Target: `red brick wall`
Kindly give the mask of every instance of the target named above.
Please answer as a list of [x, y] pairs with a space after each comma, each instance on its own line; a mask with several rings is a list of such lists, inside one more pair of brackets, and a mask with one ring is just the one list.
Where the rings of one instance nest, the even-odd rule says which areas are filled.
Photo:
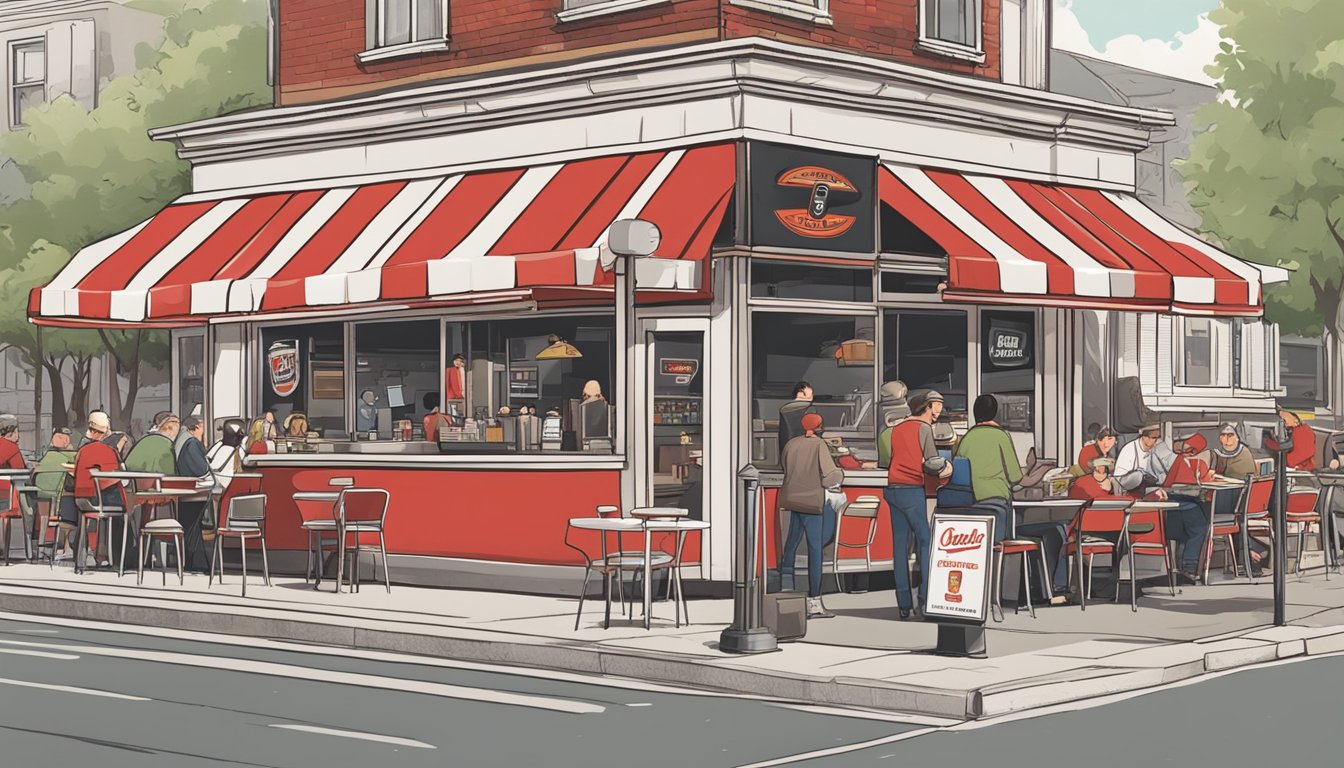
[[917, 0], [830, 0], [833, 25], [821, 25], [732, 5], [726, 0], [684, 0], [563, 24], [555, 19], [563, 0], [451, 0], [450, 5], [450, 52], [418, 55], [362, 65], [355, 59], [365, 45], [365, 0], [286, 0], [280, 4], [280, 62], [277, 101], [284, 105], [340, 98], [428, 80], [485, 73], [513, 67], [553, 64], [585, 57], [715, 40], [759, 36], [824, 47], [847, 49], [925, 67], [999, 79], [999, 0], [983, 0], [985, 65], [976, 65], [922, 52], [917, 49]]

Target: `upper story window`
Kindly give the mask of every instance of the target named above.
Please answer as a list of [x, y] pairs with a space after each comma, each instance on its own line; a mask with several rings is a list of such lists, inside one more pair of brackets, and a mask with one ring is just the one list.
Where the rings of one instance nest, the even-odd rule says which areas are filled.
[[16, 128], [27, 124], [24, 115], [28, 109], [45, 103], [47, 99], [47, 74], [46, 47], [44, 38], [13, 43], [10, 47], [10, 114], [9, 121], [11, 126]]
[[777, 15], [800, 19], [820, 24], [830, 25], [832, 21], [829, 9], [829, 0], [730, 0], [730, 4]]
[[358, 57], [364, 62], [404, 55], [445, 49], [447, 42], [447, 0], [366, 0], [366, 51]]
[[983, 45], [983, 15], [982, 0], [920, 0], [919, 45], [922, 49], [945, 56], [981, 63], [985, 60]]

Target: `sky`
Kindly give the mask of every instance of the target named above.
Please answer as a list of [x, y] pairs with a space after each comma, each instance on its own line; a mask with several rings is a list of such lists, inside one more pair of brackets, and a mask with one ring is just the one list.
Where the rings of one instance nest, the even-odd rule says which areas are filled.
[[1212, 84], [1212, 80], [1202, 71], [1217, 53], [1220, 36], [1217, 25], [1209, 21], [1207, 13], [1219, 5], [1219, 0], [1053, 0], [1055, 7], [1053, 26], [1053, 45], [1057, 48], [1145, 69], [1197, 82]]

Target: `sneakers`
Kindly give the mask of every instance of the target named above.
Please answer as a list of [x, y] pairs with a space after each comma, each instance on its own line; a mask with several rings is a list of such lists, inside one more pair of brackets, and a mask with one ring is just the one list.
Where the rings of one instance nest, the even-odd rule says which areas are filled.
[[809, 597], [807, 600], [807, 618], [812, 619], [832, 618], [836, 615], [827, 610], [823, 604], [820, 597]]

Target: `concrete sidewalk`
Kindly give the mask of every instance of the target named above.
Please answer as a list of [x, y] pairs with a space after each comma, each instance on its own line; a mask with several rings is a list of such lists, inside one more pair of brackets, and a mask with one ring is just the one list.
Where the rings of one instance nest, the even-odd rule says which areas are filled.
[[366, 584], [359, 595], [315, 591], [295, 578], [277, 578], [270, 589], [250, 580], [248, 598], [240, 598], [237, 574], [207, 590], [205, 577], [188, 576], [186, 585], [161, 587], [158, 574], [147, 575], [145, 587], [105, 571], [77, 576], [67, 567], [19, 564], [0, 570], [0, 611], [252, 636], [621, 677], [812, 702], [904, 712], [959, 720], [986, 717], [1154, 686], [1287, 657], [1344, 651], [1344, 577], [1325, 580], [1320, 572], [1288, 583], [1290, 627], [1271, 628], [1271, 586], [1234, 583], [1187, 587], [1177, 596], [1151, 589], [1134, 614], [1127, 604], [1038, 608], [1037, 619], [1008, 611], [1005, 622], [987, 627], [988, 660], [933, 657], [935, 626], [898, 620], [891, 592], [826, 597], [837, 618], [810, 622], [807, 641], [783, 644], [780, 652], [747, 657], [726, 655], [716, 649], [720, 632], [731, 621], [731, 600], [691, 601], [691, 626], [673, 627], [671, 603], [655, 603], [653, 630], [623, 619], [601, 629], [602, 600], [586, 602], [580, 630], [574, 631], [575, 599], [395, 586], [389, 596], [380, 585]]

